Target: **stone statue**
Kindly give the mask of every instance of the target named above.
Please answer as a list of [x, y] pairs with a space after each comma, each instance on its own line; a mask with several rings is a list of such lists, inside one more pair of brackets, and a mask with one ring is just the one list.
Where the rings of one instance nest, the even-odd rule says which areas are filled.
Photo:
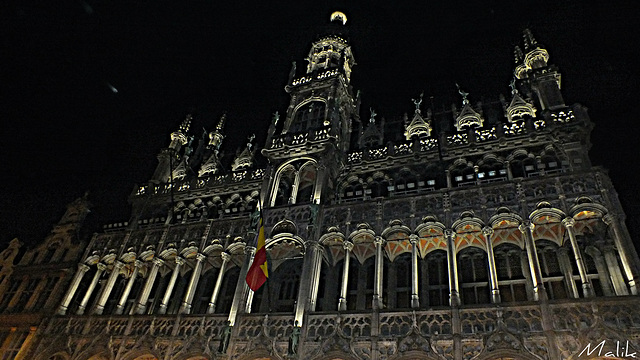
[[419, 99], [412, 99], [413, 102], [416, 107], [415, 111], [418, 113], [420, 112], [420, 106], [423, 100], [423, 96], [424, 94], [423, 91], [420, 95]]
[[289, 338], [289, 345], [288, 354], [291, 355], [297, 355], [297, 351], [299, 342], [299, 338], [301, 333], [301, 328], [300, 328], [298, 320], [296, 320], [291, 334]]
[[277, 126], [278, 122], [279, 122], [280, 116], [278, 111], [276, 111], [273, 115], [273, 125], [274, 127]]
[[517, 92], [516, 85], [516, 80], [514, 77], [511, 81], [509, 86], [511, 87], [512, 93], [513, 94], [515, 94]]
[[222, 330], [220, 344], [218, 350], [219, 353], [226, 353], [227, 348], [229, 344], [230, 339], [233, 326], [231, 326], [231, 324], [229, 320], [227, 320]]
[[460, 88], [459, 84], [456, 83], [456, 86], [460, 95], [463, 97], [463, 103], [466, 104], [468, 103], [467, 97], [469, 94], [470, 93], [466, 92]]
[[319, 211], [319, 204], [315, 203], [311, 203], [309, 206], [310, 208], [310, 213], [309, 224], [314, 225], [316, 222]]
[[260, 211], [256, 206], [256, 210], [252, 213], [251, 212], [250, 219], [251, 229], [256, 229], [258, 225], [260, 217]]
[[377, 114], [373, 108], [370, 108], [371, 115], [370, 119], [370, 123], [374, 123], [375, 121], [375, 117]]

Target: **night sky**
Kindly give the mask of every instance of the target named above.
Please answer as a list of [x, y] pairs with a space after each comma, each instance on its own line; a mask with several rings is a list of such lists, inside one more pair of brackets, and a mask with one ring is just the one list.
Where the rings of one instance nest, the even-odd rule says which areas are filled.
[[169, 144], [169, 135], [189, 112], [195, 115], [194, 128], [212, 128], [225, 110], [229, 114], [223, 151], [232, 155], [253, 131], [262, 147], [272, 112], [286, 110], [289, 98], [284, 89], [293, 60], [301, 71], [310, 45], [326, 28], [331, 11], [342, 10], [348, 15], [347, 29], [357, 64], [352, 77], [354, 88], [362, 91], [362, 118], [368, 118], [368, 108], [389, 119], [413, 110], [411, 99], [423, 92], [439, 108], [461, 103], [455, 85], [456, 81], [469, 93], [470, 101], [496, 100], [501, 93], [508, 96], [513, 67], [513, 46], [521, 43], [521, 31], [528, 26], [562, 72], [562, 90], [567, 104], [578, 102], [588, 107], [595, 126], [590, 154], [594, 164], [607, 167], [623, 202], [633, 238], [638, 242], [640, 223], [638, 125], [638, 66], [640, 42], [632, 36], [638, 18], [632, 3], [566, 1], [521, 5], [496, 1], [425, 1], [410, 7], [397, 5], [399, 1], [353, 3], [321, 1], [311, 5], [298, 1], [267, 1], [239, 4], [223, 4], [219, 1], [70, 1], [41, 5], [18, 0], [0, 4], [0, 115], [1, 133], [0, 246], [16, 236], [30, 246], [42, 240], [64, 212], [66, 204], [88, 191], [94, 207], [90, 220], [91, 227], [129, 219], [127, 198], [136, 183], [144, 183], [152, 176], [158, 151]]

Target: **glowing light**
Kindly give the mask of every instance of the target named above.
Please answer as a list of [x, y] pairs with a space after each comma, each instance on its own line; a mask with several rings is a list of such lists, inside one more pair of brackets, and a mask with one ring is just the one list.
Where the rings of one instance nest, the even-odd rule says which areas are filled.
[[343, 25], [345, 25], [347, 21], [347, 18], [345, 14], [339, 11], [338, 11], [331, 13], [330, 21], [332, 22], [336, 20], [337, 20], [341, 21]]
[[118, 91], [114, 86], [109, 83], [107, 83], [107, 85], [112, 92], [114, 93], [118, 93]]

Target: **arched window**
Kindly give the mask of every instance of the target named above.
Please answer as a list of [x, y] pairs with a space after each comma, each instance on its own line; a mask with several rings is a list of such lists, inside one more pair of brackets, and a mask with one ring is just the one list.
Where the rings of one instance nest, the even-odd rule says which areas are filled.
[[254, 299], [252, 305], [253, 310], [261, 313], [274, 312], [286, 312], [290, 313], [294, 311], [297, 299], [302, 269], [302, 259], [297, 258], [286, 260], [274, 269], [269, 264], [269, 279], [254, 295]]
[[457, 264], [460, 292], [463, 304], [485, 304], [490, 302], [489, 298], [488, 269], [488, 262], [486, 252], [476, 247], [468, 247], [457, 253]]
[[387, 301], [386, 303], [389, 308], [411, 308], [411, 253], [404, 253], [395, 258], [393, 262], [386, 262], [388, 271], [387, 271], [384, 278], [390, 279], [386, 287], [387, 291]]
[[437, 250], [429, 253], [421, 263], [421, 271], [422, 275], [420, 284], [421, 294], [421, 306], [428, 307], [444, 306], [448, 305], [449, 299], [448, 269], [447, 256], [446, 252], [442, 250]]
[[225, 271], [225, 273], [220, 290], [220, 294], [216, 305], [215, 312], [216, 313], [228, 314], [231, 308], [235, 291], [236, 285], [238, 281], [239, 277], [240, 269], [238, 266], [234, 266]]
[[479, 166], [479, 170], [477, 175], [479, 183], [484, 183], [489, 182], [507, 180], [507, 171], [502, 162], [496, 159], [487, 159]]
[[348, 289], [347, 294], [347, 310], [356, 310], [370, 309], [372, 306], [372, 301], [374, 290], [375, 266], [375, 257], [369, 257], [362, 264], [353, 257], [350, 262]]
[[559, 159], [553, 151], [545, 151], [545, 154], [541, 156], [539, 167], [543, 168], [546, 174], [558, 173], [563, 171], [561, 163]]
[[502, 244], [494, 249], [494, 255], [501, 299], [502, 302], [510, 302], [527, 301], [527, 283], [525, 273], [528, 269], [523, 269], [523, 260], [524, 252], [518, 246], [511, 244]]
[[194, 296], [191, 313], [194, 314], [205, 314], [207, 311], [209, 303], [217, 278], [217, 276], [220, 270], [219, 268], [211, 268], [202, 275], [198, 283], [198, 286]]
[[453, 169], [450, 174], [451, 178], [451, 182], [453, 187], [457, 187], [475, 184], [476, 182], [476, 176], [473, 167], [466, 165], [462, 166], [459, 166]]
[[274, 206], [277, 206], [289, 204], [290, 199], [292, 194], [291, 194], [295, 179], [296, 172], [293, 166], [288, 166], [282, 170], [280, 176], [276, 194], [275, 197]]
[[539, 174], [534, 157], [529, 157], [525, 155], [519, 155], [516, 159], [511, 161], [510, 164], [513, 178], [525, 177], [523, 178], [534, 176]]
[[568, 290], [565, 277], [566, 269], [563, 272], [563, 265], [566, 267], [568, 261], [566, 252], [560, 250], [560, 248], [555, 243], [545, 240], [537, 240], [536, 245], [540, 267], [543, 279], [548, 295], [550, 299], [562, 299], [569, 298], [569, 288]]
[[389, 183], [387, 180], [383, 179], [377, 179], [377, 180], [370, 184], [369, 187], [371, 190], [371, 198], [384, 197], [388, 197], [389, 193]]
[[312, 164], [307, 164], [300, 169], [298, 173], [299, 179], [298, 192], [296, 198], [296, 204], [310, 203], [312, 200], [316, 178], [316, 167]]
[[289, 130], [290, 133], [300, 133], [321, 128], [324, 124], [325, 114], [325, 103], [321, 101], [312, 101], [302, 106], [297, 110], [293, 121]]

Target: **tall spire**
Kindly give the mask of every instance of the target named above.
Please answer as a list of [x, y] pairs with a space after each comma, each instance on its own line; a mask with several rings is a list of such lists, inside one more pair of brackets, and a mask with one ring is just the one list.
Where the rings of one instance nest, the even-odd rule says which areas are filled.
[[224, 136], [222, 133], [226, 120], [226, 112], [221, 117], [214, 131], [209, 134], [210, 142], [209, 140], [208, 147], [217, 150], [220, 148], [223, 138], [224, 140]]
[[183, 122], [182, 122], [177, 131], [171, 133], [171, 143], [169, 147], [170, 148], [175, 150], [179, 150], [181, 146], [186, 144], [188, 140], [186, 135], [190, 128], [192, 120], [192, 115], [188, 114]]
[[212, 151], [210, 155], [204, 163], [203, 162], [200, 169], [198, 172], [198, 177], [203, 177], [209, 175], [213, 175], [217, 173], [220, 167], [219, 156], [219, 150], [221, 146], [222, 142], [224, 138], [223, 132], [224, 126], [226, 122], [226, 113], [223, 113], [214, 131], [210, 132], [208, 136], [210, 140], [207, 146], [207, 149]]

